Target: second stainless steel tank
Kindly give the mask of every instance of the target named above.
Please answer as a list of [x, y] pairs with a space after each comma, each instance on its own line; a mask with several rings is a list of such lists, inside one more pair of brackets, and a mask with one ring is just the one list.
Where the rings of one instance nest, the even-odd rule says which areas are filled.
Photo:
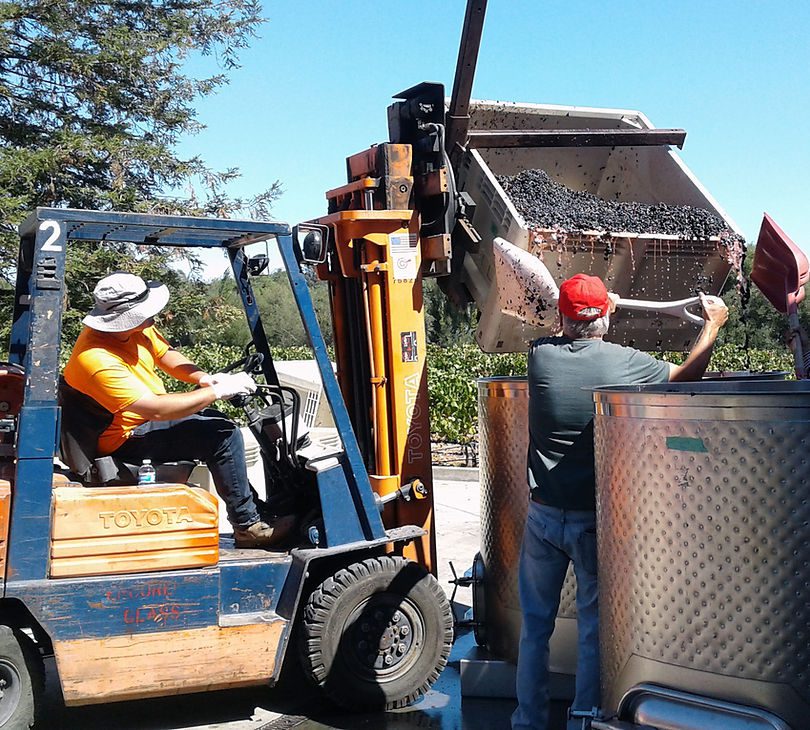
[[[488, 649], [498, 657], [517, 662], [521, 619], [517, 580], [519, 555], [528, 506], [528, 494], [526, 461], [528, 448], [528, 391], [526, 378], [496, 377], [478, 380], [478, 393], [481, 507], [481, 556], [484, 567], [484, 626], [480, 633]], [[555, 631], [550, 644], [550, 668], [553, 673], [574, 674], [576, 662], [576, 636], [575, 579], [570, 569], [563, 590]]]

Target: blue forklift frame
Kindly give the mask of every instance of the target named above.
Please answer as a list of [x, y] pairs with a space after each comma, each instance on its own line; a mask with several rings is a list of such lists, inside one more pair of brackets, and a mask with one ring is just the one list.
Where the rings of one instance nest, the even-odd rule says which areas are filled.
[[[389, 543], [409, 542], [425, 532], [410, 525], [386, 531], [319, 326], [290, 227], [283, 223], [47, 208], [38, 208], [20, 227], [21, 240], [9, 358], [26, 372], [24, 399], [18, 422], [17, 457], [10, 519], [4, 599], [21, 602], [52, 642], [214, 626], [225, 626], [280, 619], [287, 621], [272, 674], [277, 680], [310, 564], [315, 559], [370, 550], [381, 553]], [[255, 347], [264, 356], [262, 367], [268, 383], [279, 383], [250, 281], [245, 246], [275, 237], [344, 448], [335, 466], [316, 472], [325, 536], [319, 547], [293, 549], [289, 555], [245, 560], [220, 561], [218, 565], [205, 568], [79, 578], [48, 578], [54, 458], [58, 451], [60, 411], [57, 401], [61, 323], [64, 297], [66, 247], [73, 241], [119, 242], [170, 247], [226, 248]], [[183, 607], [172, 622], [135, 621], [144, 598], [165, 592], [170, 585], [172, 603]]]

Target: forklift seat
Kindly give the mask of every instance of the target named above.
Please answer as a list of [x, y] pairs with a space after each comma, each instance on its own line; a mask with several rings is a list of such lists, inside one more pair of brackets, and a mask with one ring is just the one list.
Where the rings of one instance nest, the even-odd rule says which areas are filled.
[[[62, 459], [79, 481], [88, 486], [113, 486], [137, 484], [139, 464], [132, 464], [111, 456], [97, 457], [97, 444], [100, 436], [112, 421], [113, 415], [91, 397], [72, 387], [60, 375], [59, 384], [59, 404], [61, 408], [60, 441]], [[178, 461], [174, 462], [153, 463], [158, 483], [185, 483], [196, 465], [195, 461]]]

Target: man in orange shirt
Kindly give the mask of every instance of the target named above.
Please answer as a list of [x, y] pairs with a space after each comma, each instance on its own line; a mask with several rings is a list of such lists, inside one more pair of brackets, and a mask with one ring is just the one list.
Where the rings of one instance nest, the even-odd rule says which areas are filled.
[[[210, 375], [172, 348], [154, 326], [154, 316], [164, 308], [169, 298], [168, 288], [157, 282], [145, 282], [138, 276], [124, 272], [116, 272], [99, 280], [94, 290], [95, 308], [83, 319], [84, 326], [63, 373], [68, 385], [90, 397], [111, 414], [111, 421], [98, 440], [98, 456], [111, 455], [131, 463], [140, 463], [145, 457], [157, 462], [198, 459], [207, 463], [217, 490], [225, 503], [237, 547], [268, 547], [283, 541], [293, 529], [294, 517], [278, 517], [271, 525], [261, 520], [247, 474], [243, 439], [238, 428], [220, 412], [208, 407], [217, 400], [254, 392], [257, 387], [248, 373]], [[156, 367], [183, 382], [198, 385], [197, 390], [167, 394]]]

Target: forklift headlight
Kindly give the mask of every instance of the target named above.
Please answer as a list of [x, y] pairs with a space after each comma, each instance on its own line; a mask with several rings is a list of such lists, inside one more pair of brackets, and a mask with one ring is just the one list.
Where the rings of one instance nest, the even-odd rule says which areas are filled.
[[301, 253], [302, 260], [311, 264], [319, 264], [326, 262], [327, 245], [326, 240], [326, 227], [312, 224], [302, 224], [295, 227], [295, 238]]

